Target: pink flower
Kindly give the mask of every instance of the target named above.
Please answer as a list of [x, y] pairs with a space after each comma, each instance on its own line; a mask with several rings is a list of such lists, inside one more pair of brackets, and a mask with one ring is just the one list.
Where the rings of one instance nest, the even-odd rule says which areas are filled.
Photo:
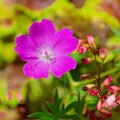
[[43, 77], [43, 78], [47, 78], [49, 74], [49, 72], [52, 72], [54, 76], [58, 77], [58, 78], [62, 76], [65, 73], [71, 70], [76, 68], [76, 62], [72, 57], [68, 56], [68, 55], [76, 49], [78, 42], [78, 40], [74, 37], [73, 36], [73, 32], [69, 29], [66, 28], [56, 32], [53, 24], [50, 20], [44, 19], [40, 22], [35, 22], [30, 26], [29, 33], [30, 34], [29, 36], [23, 35], [17, 37], [16, 40], [16, 44], [17, 44], [15, 49], [21, 59], [27, 62], [24, 67], [24, 71], [25, 75], [29, 77], [33, 77], [36, 79]]
[[97, 89], [90, 89], [90, 95], [93, 96], [98, 94], [99, 92], [99, 90]]
[[116, 99], [116, 94], [113, 94], [109, 96], [105, 101], [106, 107], [108, 106], [109, 107], [113, 106]]

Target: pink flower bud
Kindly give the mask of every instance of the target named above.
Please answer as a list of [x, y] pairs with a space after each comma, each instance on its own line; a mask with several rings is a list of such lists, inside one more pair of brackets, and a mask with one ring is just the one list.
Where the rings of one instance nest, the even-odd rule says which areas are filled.
[[109, 86], [108, 89], [108, 91], [114, 93], [118, 93], [120, 90], [120, 88], [116, 86]]
[[104, 82], [103, 80], [102, 87], [108, 87], [112, 81], [113, 80], [112, 76], [108, 76], [105, 80]]
[[12, 98], [12, 93], [9, 91], [8, 90], [7, 97], [7, 98], [9, 102]]
[[93, 45], [94, 43], [95, 45], [95, 41], [92, 35], [90, 33], [89, 35], [88, 33], [87, 38], [88, 43]]
[[88, 64], [93, 60], [90, 58], [82, 58], [81, 61], [82, 64]]
[[84, 54], [85, 53], [88, 51], [88, 47], [84, 46], [80, 46], [77, 50], [80, 54]]
[[83, 40], [79, 40], [77, 48], [78, 50], [81, 45], [82, 47], [83, 41]]
[[16, 94], [16, 95], [19, 101], [22, 102], [23, 100], [23, 98], [21, 94], [19, 93]]
[[86, 86], [85, 86], [81, 89], [84, 91], [86, 91], [90, 89]]
[[109, 96], [105, 101], [106, 105], [109, 107], [113, 105], [114, 105], [114, 103], [116, 99], [116, 94], [113, 94]]
[[99, 112], [102, 108], [102, 103], [100, 98], [97, 104], [97, 109]]
[[88, 51], [88, 47], [84, 45], [83, 44], [87, 43], [83, 40], [79, 40], [78, 46], [77, 47], [77, 51], [81, 54], [83, 54], [87, 52]]
[[90, 95], [93, 96], [97, 95], [99, 92], [99, 90], [97, 89], [90, 89]]
[[105, 48], [99, 48], [99, 55], [101, 59], [105, 59], [106, 56], [106, 52]]

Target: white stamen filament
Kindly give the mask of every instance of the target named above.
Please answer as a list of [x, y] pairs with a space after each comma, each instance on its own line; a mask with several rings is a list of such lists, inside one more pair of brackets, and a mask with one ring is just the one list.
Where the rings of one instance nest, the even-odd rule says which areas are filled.
[[51, 52], [53, 51], [47, 48], [46, 49], [42, 49], [40, 55], [40, 59], [41, 59], [48, 63], [52, 63], [51, 64], [55, 62], [55, 55]]

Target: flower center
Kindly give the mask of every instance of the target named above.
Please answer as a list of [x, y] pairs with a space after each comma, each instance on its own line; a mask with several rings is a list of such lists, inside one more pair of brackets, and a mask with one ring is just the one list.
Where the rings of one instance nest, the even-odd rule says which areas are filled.
[[55, 56], [52, 52], [52, 50], [48, 49], [42, 49], [40, 55], [40, 59], [41, 59], [48, 63], [52, 63], [51, 64], [55, 62], [56, 61]]

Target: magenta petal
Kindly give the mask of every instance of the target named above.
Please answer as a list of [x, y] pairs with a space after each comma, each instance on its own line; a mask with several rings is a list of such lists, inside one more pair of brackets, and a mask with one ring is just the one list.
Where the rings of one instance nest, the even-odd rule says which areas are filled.
[[56, 76], [58, 79], [60, 77], [65, 73], [71, 70], [71, 69], [75, 69], [76, 67], [76, 61], [72, 58], [68, 56], [61, 56], [56, 58], [56, 62], [52, 64], [51, 63], [50, 69], [54, 76]]
[[55, 39], [56, 43], [55, 41], [54, 44], [53, 49], [54, 47], [54, 52], [57, 54], [68, 54], [72, 52], [76, 49], [78, 42], [77, 38], [76, 38], [72, 36], [73, 34], [73, 32], [69, 29], [65, 28], [65, 29], [58, 31], [55, 35]]
[[31, 26], [29, 30], [30, 36], [35, 44], [38, 46], [40, 46], [42, 44], [46, 43], [47, 44], [48, 42], [49, 44], [52, 39], [53, 33], [54, 35], [55, 29], [53, 24], [50, 20], [44, 19], [40, 22], [34, 22]]
[[24, 68], [24, 72], [26, 76], [30, 77], [34, 77], [36, 79], [43, 77], [43, 78], [47, 78], [48, 77], [49, 71], [48, 64], [43, 61], [37, 60], [32, 60], [30, 61], [29, 61], [25, 64]]
[[30, 37], [25, 35], [20, 35], [22, 36], [18, 36], [16, 39], [16, 48], [15, 49], [16, 51], [19, 55], [21, 59], [26, 61], [29, 60], [37, 58], [38, 54], [37, 49], [36, 51], [35, 46], [33, 42], [32, 42]]

